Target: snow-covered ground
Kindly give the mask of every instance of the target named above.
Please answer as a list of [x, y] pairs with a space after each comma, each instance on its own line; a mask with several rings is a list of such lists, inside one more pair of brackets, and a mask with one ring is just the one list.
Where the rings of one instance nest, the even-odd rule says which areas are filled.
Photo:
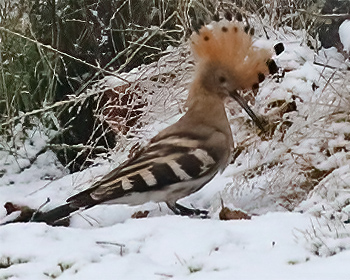
[[48, 279], [52, 278], [67, 279], [237, 279], [349, 279], [349, 272], [347, 266], [350, 256], [350, 250], [328, 259], [314, 256], [304, 248], [303, 244], [296, 242], [299, 231], [309, 227], [311, 216], [294, 213], [270, 213], [250, 220], [228, 221], [191, 219], [169, 215], [145, 219], [129, 219], [108, 227], [84, 229], [80, 228], [54, 228], [41, 224], [17, 224], [7, 225], [0, 233], [2, 258], [8, 257], [13, 264], [8, 268], [0, 270], [2, 279]]
[[[342, 56], [333, 49], [321, 51], [317, 54], [306, 46], [303, 35], [288, 31], [274, 35], [275, 40], [284, 42], [286, 51], [277, 58], [277, 63], [286, 69], [285, 77], [276, 82], [276, 79], [266, 79], [257, 95], [254, 109], [274, 123], [270, 136], [257, 136], [253, 127], [246, 123], [247, 118], [233, 103], [228, 111], [234, 113], [230, 118], [236, 145], [243, 151], [230, 166], [200, 191], [183, 200], [182, 204], [209, 209], [211, 219], [188, 218], [172, 215], [164, 204], [149, 203], [135, 207], [123, 205], [101, 205], [74, 215], [70, 227], [51, 227], [44, 224], [8, 224], [0, 227], [0, 279], [38, 280], [43, 279], [222, 279], [350, 279], [349, 263], [350, 259], [350, 124], [349, 120], [350, 102], [350, 73]], [[123, 150], [113, 154], [113, 165], [102, 159], [90, 168], [76, 174], [68, 174], [49, 150], [37, 156], [51, 134], [38, 124], [38, 129], [29, 131], [25, 137], [19, 124], [16, 157], [4, 145], [0, 151], [0, 206], [10, 201], [16, 204], [38, 208], [50, 197], [50, 203], [44, 206], [45, 210], [63, 203], [67, 197], [86, 187], [124, 160], [128, 154]], [[229, 209], [240, 208], [252, 216], [251, 220], [220, 221], [221, 198]], [[180, 116], [173, 107], [164, 123], [160, 114], [155, 122], [148, 124], [144, 133], [149, 137]], [[132, 213], [150, 210], [148, 218], [132, 219]], [[17, 213], [6, 216], [5, 208], [0, 208], [0, 222], [12, 219]], [[189, 81], [185, 70], [184, 81]]]

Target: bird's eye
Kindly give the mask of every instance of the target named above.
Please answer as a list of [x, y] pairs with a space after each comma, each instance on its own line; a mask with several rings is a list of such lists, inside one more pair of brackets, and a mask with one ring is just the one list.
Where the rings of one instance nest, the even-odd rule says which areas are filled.
[[226, 82], [226, 78], [224, 76], [220, 76], [219, 79], [220, 84], [221, 83], [225, 83]]

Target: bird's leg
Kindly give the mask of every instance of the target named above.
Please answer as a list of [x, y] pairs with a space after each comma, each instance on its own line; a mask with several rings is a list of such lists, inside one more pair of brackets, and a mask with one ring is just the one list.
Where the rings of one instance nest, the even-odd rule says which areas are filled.
[[200, 209], [190, 208], [184, 206], [178, 203], [172, 204], [167, 203], [168, 207], [177, 215], [186, 216], [199, 216], [202, 218], [209, 218], [208, 214], [209, 212], [210, 211]]

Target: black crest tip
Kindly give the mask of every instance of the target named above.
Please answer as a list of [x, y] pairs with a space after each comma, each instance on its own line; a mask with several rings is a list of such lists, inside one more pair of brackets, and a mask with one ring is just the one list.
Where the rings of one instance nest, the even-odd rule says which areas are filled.
[[278, 72], [278, 68], [279, 69], [277, 65], [273, 59], [268, 59], [266, 63], [269, 69], [270, 74], [274, 74]]
[[243, 20], [243, 17], [241, 13], [239, 12], [238, 11], [235, 15], [236, 20], [240, 22], [244, 21]]
[[284, 45], [282, 44], [284, 43], [279, 42], [281, 43], [277, 43], [274, 47], [274, 48], [276, 55], [278, 55], [282, 53], [285, 49]]
[[213, 20], [217, 22], [220, 21], [220, 17], [218, 12], [216, 12], [213, 16]]
[[199, 33], [199, 29], [200, 31], [201, 27], [205, 25], [203, 19], [202, 21], [201, 19], [197, 21], [193, 20], [191, 22], [193, 31], [195, 31], [198, 35]]
[[265, 78], [265, 75], [262, 73], [258, 73], [258, 79], [259, 83], [263, 82]]
[[230, 12], [226, 11], [224, 14], [225, 19], [229, 21], [232, 21], [232, 14]]

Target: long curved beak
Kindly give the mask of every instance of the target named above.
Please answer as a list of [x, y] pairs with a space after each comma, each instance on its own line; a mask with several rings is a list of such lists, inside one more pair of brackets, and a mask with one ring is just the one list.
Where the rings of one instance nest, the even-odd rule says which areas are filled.
[[263, 124], [263, 121], [258, 117], [256, 115], [249, 106], [245, 99], [235, 90], [229, 93], [230, 97], [231, 97], [236, 100], [239, 104], [247, 113], [250, 117], [255, 123], [262, 131], [265, 131], [265, 128]]

